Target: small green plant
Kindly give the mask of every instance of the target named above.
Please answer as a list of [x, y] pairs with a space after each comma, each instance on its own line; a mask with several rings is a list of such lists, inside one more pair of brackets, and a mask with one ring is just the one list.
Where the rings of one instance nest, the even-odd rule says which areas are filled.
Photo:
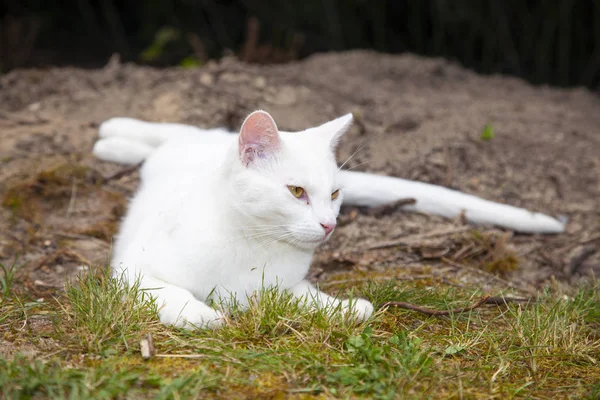
[[487, 123], [489, 124], [486, 124], [482, 131], [480, 136], [481, 140], [488, 141], [492, 140], [495, 136], [495, 132], [493, 127], [492, 124]]
[[169, 26], [166, 26], [159, 28], [154, 37], [154, 41], [140, 54], [141, 61], [148, 62], [154, 61], [161, 57], [165, 50], [168, 45], [173, 42], [178, 40], [181, 36], [181, 32], [177, 29]]
[[196, 68], [202, 66], [202, 61], [197, 58], [196, 56], [191, 55], [186, 57], [180, 61], [179, 66], [183, 68]]
[[4, 264], [0, 263], [0, 270], [2, 271], [2, 275], [0, 277], [0, 291], [3, 298], [8, 297], [11, 293], [16, 271], [18, 267], [17, 266], [17, 260], [16, 258], [11, 266], [7, 268]]
[[430, 362], [427, 352], [421, 349], [422, 341], [418, 338], [410, 339], [404, 330], [386, 339], [374, 341], [372, 328], [366, 327], [360, 335], [349, 337], [345, 344], [346, 348], [352, 359], [352, 365], [345, 366], [328, 375], [327, 380], [328, 384], [333, 385], [329, 390], [334, 394], [341, 394], [338, 388], [343, 387], [351, 393], [365, 394], [380, 399], [395, 399], [395, 387], [404, 378], [425, 372]]

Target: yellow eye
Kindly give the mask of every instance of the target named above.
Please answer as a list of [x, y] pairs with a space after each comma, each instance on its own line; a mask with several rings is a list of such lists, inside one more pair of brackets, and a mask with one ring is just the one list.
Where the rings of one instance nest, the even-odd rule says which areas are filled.
[[331, 199], [334, 200], [338, 198], [339, 194], [339, 189], [335, 191], [331, 194]]
[[304, 194], [305, 192], [303, 188], [302, 187], [292, 186], [288, 186], [288, 188], [294, 197], [299, 198], [301, 198]]

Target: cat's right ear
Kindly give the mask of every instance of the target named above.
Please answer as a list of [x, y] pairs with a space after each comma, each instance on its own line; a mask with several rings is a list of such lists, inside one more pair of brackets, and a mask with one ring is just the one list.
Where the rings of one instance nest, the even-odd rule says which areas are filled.
[[277, 126], [270, 114], [264, 111], [260, 110], [252, 113], [246, 118], [242, 125], [239, 136], [239, 154], [242, 165], [247, 166], [259, 159], [271, 158], [279, 150], [281, 143]]

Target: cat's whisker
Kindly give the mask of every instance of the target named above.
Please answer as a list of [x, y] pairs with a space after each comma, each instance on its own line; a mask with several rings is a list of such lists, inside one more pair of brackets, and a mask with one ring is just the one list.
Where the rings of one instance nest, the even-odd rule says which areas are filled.
[[255, 228], [239, 228], [238, 231], [244, 234], [251, 234], [256, 233], [256, 234], [273, 232], [277, 233], [279, 232], [286, 231], [288, 227], [287, 225], [282, 225], [280, 226], [266, 227], [254, 229]]
[[366, 146], [366, 144], [364, 144], [364, 139], [360, 144], [356, 151], [349, 156], [341, 165], [338, 169], [339, 172], [359, 151], [363, 150]]
[[369, 164], [369, 161], [365, 161], [365, 162], [360, 163], [352, 167], [346, 169], [346, 171], [350, 171], [359, 167], [363, 165]]
[[253, 238], [277, 235], [281, 234], [281, 230], [266, 230], [264, 231], [252, 231], [243, 233], [242, 236], [246, 238]]
[[246, 239], [256, 239], [273, 238], [277, 238], [281, 236], [277, 234], [279, 233], [277, 232], [268, 232], [268, 233], [257, 235], [250, 235], [246, 236]]
[[261, 240], [258, 240], [258, 242], [259, 246], [264, 247], [265, 247], [273, 243], [280, 241], [284, 241], [288, 237], [285, 235], [277, 235], [279, 236], [274, 236], [266, 237]]
[[261, 246], [265, 246], [278, 241], [288, 241], [287, 238], [294, 238], [297, 236], [292, 232], [287, 231], [278, 229], [276, 230], [270, 229], [272, 230], [267, 230], [251, 232], [239, 240], [247, 239], [248, 240], [257, 240]]
[[294, 233], [290, 232], [286, 232], [282, 233], [278, 233], [277, 235], [273, 235], [268, 237], [266, 237], [262, 240], [259, 242], [264, 246], [279, 241], [284, 241], [289, 242], [288, 239], [291, 238], [293, 239], [297, 237]]
[[248, 231], [251, 230], [260, 230], [267, 229], [280, 228], [284, 228], [290, 226], [287, 224], [283, 224], [279, 225], [275, 225], [255, 226], [246, 226], [238, 227], [235, 229]]

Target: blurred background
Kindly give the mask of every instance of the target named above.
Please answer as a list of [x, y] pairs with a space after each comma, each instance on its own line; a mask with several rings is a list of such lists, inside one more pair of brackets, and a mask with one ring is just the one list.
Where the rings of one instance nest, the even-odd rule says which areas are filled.
[[210, 60], [233, 54], [245, 61], [255, 63], [280, 63], [303, 58], [317, 52], [364, 48], [391, 53], [408, 52], [451, 59], [479, 72], [516, 75], [536, 84], [545, 83], [562, 86], [582, 85], [597, 89], [600, 84], [600, 0], [239, 0], [4, 0], [0, 5], [0, 74], [16, 68], [71, 65], [90, 68], [103, 66], [114, 52], [120, 54], [122, 60], [161, 67], [165, 66], [198, 67]]

